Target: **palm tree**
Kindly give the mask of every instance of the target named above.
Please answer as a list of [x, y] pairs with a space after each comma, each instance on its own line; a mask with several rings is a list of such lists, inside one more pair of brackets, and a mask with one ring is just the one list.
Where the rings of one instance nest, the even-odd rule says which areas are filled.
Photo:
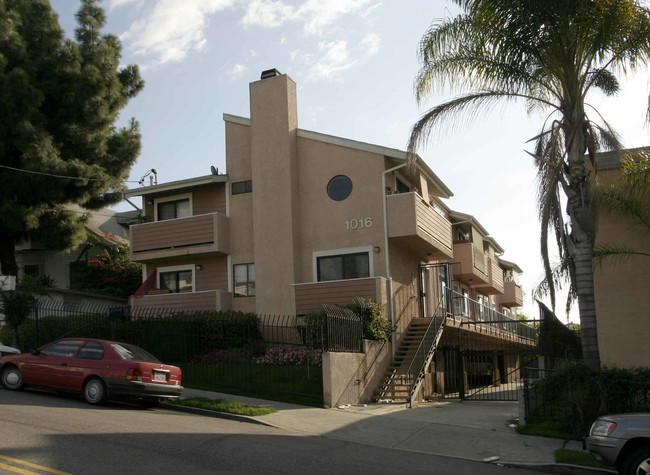
[[[429, 139], [431, 131], [447, 118], [456, 119], [467, 113], [474, 116], [504, 99], [523, 100], [530, 110], [547, 113], [539, 134], [531, 140], [534, 144], [533, 158], [538, 171], [538, 206], [541, 223], [541, 250], [552, 303], [555, 307], [555, 281], [548, 255], [549, 230], [554, 235], [562, 263], [560, 276], [574, 283], [579, 307], [584, 358], [595, 364], [599, 364], [592, 258], [595, 236], [595, 220], [589, 178], [595, 171], [595, 156], [598, 151], [619, 149], [620, 145], [616, 134], [597, 112], [593, 110], [594, 121], [587, 114], [587, 94], [596, 89], [610, 96], [615, 95], [620, 87], [615, 73], [625, 73], [647, 63], [650, 52], [650, 10], [636, 0], [454, 0], [463, 11], [458, 16], [435, 23], [423, 36], [419, 49], [421, 68], [414, 82], [418, 104], [432, 93], [434, 86], [451, 86], [462, 95], [429, 109], [412, 128], [408, 148], [412, 155], [418, 147]], [[562, 211], [562, 193], [566, 202], [567, 224]]]

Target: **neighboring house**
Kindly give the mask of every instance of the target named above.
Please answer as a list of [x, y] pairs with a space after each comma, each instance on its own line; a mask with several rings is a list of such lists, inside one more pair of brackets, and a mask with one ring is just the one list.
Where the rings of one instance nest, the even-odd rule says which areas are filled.
[[[504, 251], [473, 216], [450, 210], [444, 202], [453, 194], [419, 156], [414, 171], [407, 169], [407, 152], [298, 128], [295, 81], [272, 70], [266, 78], [250, 84], [251, 118], [225, 115], [227, 175], [214, 170], [210, 175], [129, 190], [127, 197], [141, 196], [146, 223], [131, 225], [131, 259], [143, 264], [143, 286], [130, 300], [133, 315], [140, 309], [237, 310], [265, 315], [302, 315], [322, 311], [324, 304], [349, 305], [354, 297], [372, 298], [384, 306], [385, 313], [396, 325], [394, 345], [399, 345], [414, 320], [435, 315], [454, 316], [457, 330], [444, 335], [440, 344], [458, 345], [458, 334], [469, 334], [494, 350], [504, 344], [529, 345], [509, 322], [524, 301], [517, 277], [522, 272], [516, 264], [499, 259]], [[493, 373], [514, 366], [502, 358], [487, 365]], [[460, 325], [463, 319], [479, 322], [495, 322], [490, 329]], [[442, 362], [436, 372], [444, 373]]]
[[[601, 360], [603, 364], [623, 367], [648, 366], [650, 361], [650, 266], [650, 257], [637, 255], [624, 258], [609, 258], [595, 268], [595, 291], [598, 339]], [[610, 213], [599, 216], [596, 240], [597, 244], [623, 245], [641, 252], [650, 253], [650, 235], [638, 231], [625, 219]], [[621, 164], [620, 160], [624, 153], [609, 152], [600, 154], [597, 159], [598, 172], [597, 177], [598, 186], [607, 187], [617, 184], [621, 179]]]
[[26, 241], [16, 246], [16, 259], [18, 266], [18, 281], [27, 276], [49, 276], [55, 284], [48, 294], [55, 299], [82, 301], [93, 303], [108, 303], [115, 305], [115, 299], [108, 297], [102, 297], [92, 298], [88, 295], [75, 295], [74, 290], [78, 288], [83, 276], [84, 265], [90, 260], [96, 259], [102, 254], [103, 250], [100, 246], [92, 245], [92, 241], [105, 241], [109, 245], [115, 245], [105, 235], [111, 235], [121, 239], [128, 238], [128, 226], [138, 218], [139, 214], [137, 210], [119, 213], [111, 210], [105, 209], [89, 212], [77, 206], [71, 206], [80, 214], [89, 214], [85, 227], [89, 237], [88, 242], [68, 251], [52, 251], [45, 248], [37, 242]]

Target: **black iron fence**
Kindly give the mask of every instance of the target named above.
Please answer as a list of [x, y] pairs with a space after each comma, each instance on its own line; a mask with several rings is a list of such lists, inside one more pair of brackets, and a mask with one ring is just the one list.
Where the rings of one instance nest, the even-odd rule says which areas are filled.
[[[245, 314], [240, 312], [196, 312], [138, 308], [136, 314], [127, 307], [110, 307], [40, 299], [29, 318], [18, 328], [18, 343], [23, 352], [63, 337], [73, 336], [123, 341], [141, 346], [165, 362], [182, 367], [184, 385], [226, 392], [244, 390], [255, 393], [289, 393], [317, 404], [323, 401], [322, 372], [322, 353], [328, 351], [361, 351], [362, 326], [358, 317], [347, 315], [329, 314], [298, 317]], [[12, 333], [3, 333], [2, 340], [12, 341]], [[1, 332], [12, 332], [6, 328]]]

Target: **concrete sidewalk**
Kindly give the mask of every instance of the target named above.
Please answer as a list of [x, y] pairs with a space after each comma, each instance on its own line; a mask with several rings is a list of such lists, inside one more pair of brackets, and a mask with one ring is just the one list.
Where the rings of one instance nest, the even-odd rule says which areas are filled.
[[568, 466], [558, 466], [555, 462], [555, 452], [559, 449], [583, 450], [581, 442], [522, 435], [515, 431], [518, 409], [518, 402], [450, 401], [422, 403], [417, 407], [408, 409], [405, 405], [389, 404], [372, 404], [325, 409], [185, 388], [182, 398], [201, 397], [239, 401], [256, 406], [275, 408], [278, 412], [258, 417], [223, 416], [233, 419], [260, 423], [295, 432], [377, 446], [508, 465], [524, 465], [528, 468], [557, 473], [613, 473], [607, 471]]

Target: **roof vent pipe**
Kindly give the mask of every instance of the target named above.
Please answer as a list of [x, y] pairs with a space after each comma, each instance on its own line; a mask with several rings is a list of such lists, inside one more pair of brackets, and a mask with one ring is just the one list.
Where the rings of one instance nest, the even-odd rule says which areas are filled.
[[281, 74], [277, 69], [273, 68], [273, 69], [266, 70], [262, 72], [260, 80], [261, 79], [266, 79], [278, 76], [282, 75]]

